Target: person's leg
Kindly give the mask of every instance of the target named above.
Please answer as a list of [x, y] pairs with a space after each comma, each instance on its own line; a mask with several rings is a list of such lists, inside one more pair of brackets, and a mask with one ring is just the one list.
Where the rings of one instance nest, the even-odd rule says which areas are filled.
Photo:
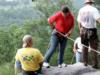
[[80, 62], [83, 62], [83, 53], [81, 51], [80, 56]]
[[49, 62], [51, 57], [56, 49], [56, 48], [58, 44], [58, 39], [56, 35], [57, 34], [52, 34], [50, 42], [50, 47], [46, 53], [45, 56], [44, 62], [48, 62], [47, 63]]
[[[97, 32], [96, 31], [92, 31], [92, 34], [90, 38], [90, 48], [91, 48], [95, 50], [97, 50], [98, 46], [98, 39]], [[93, 51], [92, 50], [93, 54], [94, 64], [94, 68], [98, 66], [97, 53]]]
[[[87, 66], [88, 62], [88, 48], [87, 48], [89, 46], [88, 33], [88, 29], [84, 28], [82, 28], [81, 33], [81, 42], [83, 46], [82, 50], [83, 54], [83, 60], [84, 66]], [[84, 45], [85, 45], [85, 46], [84, 47]], [[86, 46], [87, 46], [87, 47], [86, 47]]]
[[75, 57], [76, 55], [76, 63], [81, 62], [82, 58], [81, 60], [82, 56], [82, 53], [77, 51]]
[[64, 38], [60, 39], [59, 48], [58, 60], [58, 64], [62, 64], [63, 62], [64, 52], [66, 47], [67, 39], [67, 38], [62, 37]]
[[89, 65], [88, 64], [88, 48], [87, 47], [83, 47], [83, 61], [85, 66]]

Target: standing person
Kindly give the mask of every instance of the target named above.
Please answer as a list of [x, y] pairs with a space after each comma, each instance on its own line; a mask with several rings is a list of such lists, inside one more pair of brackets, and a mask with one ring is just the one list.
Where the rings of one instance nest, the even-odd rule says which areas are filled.
[[[81, 39], [82, 44], [85, 44], [83, 45], [89, 46], [90, 44], [90, 48], [97, 50], [98, 46], [98, 40], [97, 31], [96, 22], [99, 22], [100, 24], [100, 15], [98, 10], [96, 10], [98, 9], [93, 6], [94, 1], [92, 0], [85, 0], [85, 6], [80, 9], [79, 12], [77, 20], [78, 20], [79, 27]], [[88, 48], [84, 46], [83, 47], [82, 51], [83, 49], [83, 61], [85, 66], [89, 65], [88, 64]], [[93, 60], [94, 58], [94, 65], [93, 66], [94, 68], [98, 68], [98, 66], [97, 53], [95, 52], [93, 52], [94, 56]]]
[[76, 63], [81, 62], [82, 62], [82, 53], [83, 55], [82, 50], [82, 46], [83, 48], [81, 41], [81, 37], [77, 37], [74, 43], [73, 51], [75, 54], [76, 59]]
[[[84, 61], [83, 60], [83, 50], [82, 52], [83, 44], [81, 42], [81, 37], [79, 37], [81, 36], [77, 37], [74, 43], [73, 51], [75, 54], [76, 59], [76, 63]], [[89, 46], [89, 51], [88, 51], [89, 53], [91, 49], [90, 48]]]
[[22, 75], [37, 75], [38, 71], [41, 71], [43, 59], [43, 57], [39, 50], [34, 48], [32, 48], [32, 36], [30, 35], [25, 35], [23, 38], [23, 48], [19, 49], [16, 54], [15, 59], [16, 59], [15, 64], [15, 69], [19, 69], [22, 70]]
[[[50, 25], [53, 30], [51, 37], [50, 43], [50, 47], [45, 55], [45, 59], [43, 65], [45, 67], [49, 67], [50, 66], [49, 63], [51, 57], [56, 49], [56, 48], [58, 45], [59, 43], [59, 48], [58, 63], [58, 67], [66, 66], [67, 65], [63, 64], [63, 60], [64, 52], [66, 46], [67, 38], [66, 39], [67, 35], [69, 38], [69, 36], [72, 32], [74, 27], [74, 18], [71, 12], [67, 6], [63, 6], [61, 10], [61, 11], [58, 12], [54, 15], [49, 18], [48, 21]], [[65, 36], [60, 35], [59, 32], [63, 34]]]

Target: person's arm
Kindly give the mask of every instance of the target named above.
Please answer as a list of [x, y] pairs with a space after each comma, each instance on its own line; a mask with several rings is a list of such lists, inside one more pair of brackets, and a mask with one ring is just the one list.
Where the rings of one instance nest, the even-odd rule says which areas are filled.
[[78, 48], [79, 37], [75, 39], [77, 40], [74, 41], [73, 50], [73, 51], [75, 54]]
[[99, 9], [95, 9], [93, 13], [93, 16], [96, 21], [96, 22], [100, 23], [100, 14], [98, 10]]
[[20, 73], [22, 70], [20, 61], [15, 61], [15, 74]]
[[81, 23], [79, 21], [78, 24], [79, 32], [81, 32]]
[[59, 12], [58, 12], [52, 16], [48, 18], [48, 22], [50, 25], [52, 30], [53, 29], [55, 28], [55, 24], [57, 19], [59, 15]]
[[74, 44], [73, 51], [75, 54], [78, 48], [78, 46], [76, 42]]
[[74, 23], [75, 20], [73, 14], [72, 16], [72, 22], [71, 23], [72, 27], [69, 32], [64, 36], [67, 37], [65, 36], [69, 37], [71, 35], [74, 29], [74, 25], [75, 21]]
[[52, 30], [56, 27], [55, 26], [54, 22], [50, 22], [50, 18], [48, 18], [48, 21]]
[[37, 72], [39, 73], [43, 73], [41, 72], [42, 70], [42, 66], [44, 59], [43, 55], [42, 54], [38, 49], [37, 51], [38, 55], [37, 56], [38, 62], [36, 63], [38, 63], [40, 67]]
[[100, 18], [96, 20], [99, 24], [100, 22]]
[[70, 30], [65, 36], [66, 38], [66, 36], [69, 37], [70, 37], [70, 36], [72, 33], [74, 29], [74, 27], [71, 29]]
[[81, 11], [79, 10], [77, 18], [78, 25], [79, 33], [80, 35], [81, 27], [81, 19], [82, 15], [81, 17]]
[[17, 51], [15, 58], [15, 63], [14, 67], [15, 71], [15, 75], [18, 73], [20, 73], [22, 70], [21, 62], [19, 60], [19, 53]]

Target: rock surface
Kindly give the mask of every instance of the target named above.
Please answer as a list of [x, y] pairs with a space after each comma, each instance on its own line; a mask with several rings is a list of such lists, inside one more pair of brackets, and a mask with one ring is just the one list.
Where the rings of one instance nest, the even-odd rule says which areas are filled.
[[77, 63], [75, 64], [66, 66], [68, 67], [59, 68], [56, 66], [52, 66], [49, 68], [43, 68], [43, 75], [100, 75], [100, 70], [94, 69], [90, 66], [85, 67], [83, 64], [84, 63]]

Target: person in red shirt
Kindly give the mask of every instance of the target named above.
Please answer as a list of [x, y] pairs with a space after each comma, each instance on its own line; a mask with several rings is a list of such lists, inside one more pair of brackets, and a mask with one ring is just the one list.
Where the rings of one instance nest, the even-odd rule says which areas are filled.
[[[53, 30], [50, 42], [50, 47], [46, 54], [45, 55], [45, 59], [43, 65], [45, 67], [50, 67], [49, 62], [51, 57], [56, 49], [57, 46], [59, 46], [59, 50], [58, 61], [58, 67], [60, 67], [60, 68], [64, 66], [65, 66], [67, 65], [63, 63], [64, 50], [65, 50], [66, 45], [67, 41], [67, 37], [69, 37], [73, 30], [74, 26], [74, 17], [71, 12], [67, 6], [63, 6], [61, 9], [61, 11], [59, 11], [54, 15], [49, 18], [48, 21], [51, 27], [52, 30], [53, 28]], [[60, 35], [62, 34], [65, 36]]]

